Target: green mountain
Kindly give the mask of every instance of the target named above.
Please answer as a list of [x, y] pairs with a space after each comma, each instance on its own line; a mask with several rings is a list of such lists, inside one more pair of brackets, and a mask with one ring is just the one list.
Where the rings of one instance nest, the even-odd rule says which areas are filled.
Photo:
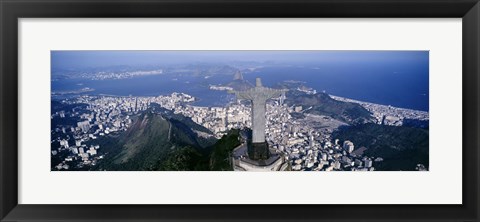
[[352, 124], [361, 124], [373, 121], [373, 118], [370, 112], [358, 104], [346, 102], [339, 101], [332, 99], [329, 95], [325, 93], [309, 94], [296, 90], [290, 90], [287, 94], [285, 102], [289, 105], [302, 106], [306, 113], [329, 116], [336, 119]]
[[116, 138], [109, 138], [110, 142], [101, 146], [106, 148], [107, 155], [104, 160], [100, 161], [93, 170], [115, 170], [132, 171], [155, 170], [171, 171], [192, 170], [200, 171], [209, 170], [232, 170], [228, 167], [230, 153], [233, 148], [239, 144], [238, 137], [238, 133], [231, 132], [219, 140], [213, 138], [207, 139], [198, 136], [192, 128], [201, 129], [200, 126], [192, 127], [191, 122], [186, 121], [186, 119], [180, 120], [178, 116], [174, 119], [170, 114], [147, 112], [139, 116], [128, 130]]
[[[156, 113], [160, 114], [165, 118], [172, 122], [172, 123], [180, 128], [182, 128], [189, 132], [193, 130], [195, 132], [199, 132], [203, 134], [213, 134], [210, 130], [194, 122], [192, 119], [181, 114], [176, 114], [171, 110], [166, 109], [162, 107], [157, 104], [151, 104], [152, 108]], [[216, 140], [216, 139], [212, 137], [208, 138], [201, 137], [197, 137], [196, 140], [201, 147], [206, 147], [212, 145]]]
[[188, 150], [194, 156], [199, 155], [203, 148], [199, 143], [196, 135], [189, 127], [182, 123], [173, 119], [168, 119], [158, 114], [148, 111], [138, 117], [130, 128], [116, 139], [115, 147], [110, 147], [111, 151], [106, 159], [99, 164], [99, 168], [109, 170], [156, 170], [162, 161], [177, 152], [187, 152], [183, 150]]
[[367, 148], [364, 152], [365, 155], [371, 157], [382, 157], [384, 161], [374, 163], [375, 170], [415, 170], [416, 164], [422, 164], [428, 168], [429, 164], [429, 134], [428, 129], [424, 129], [401, 126], [388, 126], [369, 123], [345, 128], [336, 133], [333, 137], [342, 140], [349, 140], [353, 142], [356, 148], [363, 147]]
[[186, 170], [209, 171], [232, 171], [233, 169], [230, 158], [234, 148], [240, 145], [239, 136], [239, 130], [232, 130], [225, 135], [212, 146], [208, 148], [208, 153], [204, 153], [200, 155], [192, 149], [183, 149], [178, 152], [173, 153], [165, 160], [159, 164], [158, 170], [166, 170], [171, 171]]
[[240, 145], [239, 136], [240, 131], [235, 129], [230, 131], [212, 146], [212, 152], [210, 155], [210, 161], [209, 165], [211, 170], [218, 171], [226, 171], [233, 170], [232, 164], [230, 158], [234, 148]]

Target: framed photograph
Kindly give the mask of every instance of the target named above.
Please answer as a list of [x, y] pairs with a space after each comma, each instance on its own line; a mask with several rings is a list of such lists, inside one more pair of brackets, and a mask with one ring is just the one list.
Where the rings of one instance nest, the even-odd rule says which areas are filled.
[[1, 1], [1, 73], [0, 150], [1, 158], [0, 211], [1, 221], [178, 221], [369, 221], [479, 221], [479, 131], [479, 24], [480, 6], [476, 0], [352, 1], [315, 0], [311, 1], [162, 1], [100, 1], [78, 0], [52, 1]]

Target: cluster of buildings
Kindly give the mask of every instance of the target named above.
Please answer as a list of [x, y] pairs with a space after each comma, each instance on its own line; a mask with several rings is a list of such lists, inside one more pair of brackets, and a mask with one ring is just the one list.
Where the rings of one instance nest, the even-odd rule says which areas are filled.
[[374, 118], [376, 119], [376, 123], [379, 124], [396, 126], [400, 126], [404, 124], [405, 120], [410, 120], [429, 121], [429, 113], [424, 111], [415, 110], [409, 109], [399, 108], [391, 106], [377, 104], [360, 101], [336, 96], [330, 95], [333, 99], [345, 102], [350, 102], [359, 104], [372, 113]]
[[158, 104], [162, 107], [171, 110], [177, 110], [179, 109], [187, 103], [194, 102], [195, 100], [196, 99], [192, 96], [184, 93], [177, 93], [175, 92], [167, 96], [149, 97], [147, 97], [151, 99], [150, 101]]
[[126, 79], [141, 76], [152, 75], [156, 75], [163, 74], [163, 70], [161, 69], [155, 69], [157, 70], [141, 71], [134, 71], [114, 72], [107, 72], [103, 71], [94, 73], [80, 73], [74, 76], [78, 78], [83, 78], [91, 80], [96, 80], [117, 79]]
[[303, 92], [309, 95], [313, 95], [317, 93], [317, 91], [315, 89], [308, 87], [301, 85], [303, 86], [297, 87], [296, 91], [297, 90]]
[[226, 91], [233, 90], [233, 88], [228, 86], [216, 85], [210, 85], [209, 88], [211, 90]]
[[217, 138], [221, 138], [229, 129], [235, 128], [240, 129], [252, 126], [251, 125], [250, 108], [244, 105], [240, 104], [232, 104], [226, 107], [205, 107], [191, 106], [189, 105], [185, 106], [181, 106], [174, 109], [174, 112], [189, 117], [196, 123], [203, 126], [213, 132]]
[[306, 152], [292, 159], [292, 169], [295, 170], [328, 171], [374, 171], [373, 163], [374, 161], [378, 162], [384, 160], [381, 158], [374, 159], [363, 155], [363, 153], [353, 151], [354, 147], [353, 143], [349, 141], [344, 141], [343, 145], [339, 144], [337, 139], [334, 144], [327, 141], [323, 145], [306, 149]]
[[59, 147], [52, 147], [52, 155], [62, 154], [64, 161], [56, 166], [57, 169], [69, 169], [74, 163], [76, 168], [80, 168], [86, 165], [95, 165], [98, 160], [105, 157], [98, 152], [100, 146], [94, 141], [99, 137], [118, 132], [126, 131], [132, 124], [131, 115], [147, 109], [151, 101], [149, 97], [108, 97], [86, 96], [80, 96], [73, 99], [65, 99], [61, 102], [66, 106], [75, 104], [79, 105], [69, 110], [63, 110], [56, 112], [51, 115], [51, 119], [59, 118], [57, 126], [52, 126], [52, 145], [59, 144]]
[[[291, 113], [301, 110], [297, 107], [288, 107], [281, 104], [277, 101], [267, 104], [267, 126], [266, 138], [268, 143], [274, 148], [284, 153], [287, 159], [291, 164], [293, 170], [302, 171], [306, 170], [313, 171], [331, 171], [335, 170], [370, 171], [375, 169], [372, 166], [373, 158], [363, 156], [364, 147], [356, 150], [354, 144], [350, 141], [343, 141], [342, 145], [339, 140], [331, 138], [332, 131], [339, 126], [334, 124], [318, 128], [314, 121], [302, 121], [296, 118], [292, 117]], [[329, 121], [329, 117], [319, 116], [315, 116], [325, 121]], [[377, 158], [376, 161], [383, 161]]]

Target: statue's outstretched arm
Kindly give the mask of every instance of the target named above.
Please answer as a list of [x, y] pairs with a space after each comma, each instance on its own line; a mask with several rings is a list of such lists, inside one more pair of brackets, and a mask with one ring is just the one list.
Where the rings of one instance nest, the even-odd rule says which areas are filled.
[[238, 99], [242, 99], [251, 100], [253, 99], [252, 95], [248, 92], [242, 92], [230, 90], [229, 92], [228, 90], [228, 93], [235, 94], [235, 95], [237, 98]]

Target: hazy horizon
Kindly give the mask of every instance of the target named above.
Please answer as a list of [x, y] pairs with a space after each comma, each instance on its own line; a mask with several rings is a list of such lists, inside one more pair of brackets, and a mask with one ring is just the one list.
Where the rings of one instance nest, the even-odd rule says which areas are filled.
[[115, 51], [111, 50], [59, 51], [51, 51], [51, 61], [52, 69], [73, 69], [94, 68], [116, 66], [144, 66], [167, 65], [174, 65], [190, 63], [215, 63], [238, 62], [265, 62], [299, 64], [307, 64], [318, 63], [319, 65], [327, 63], [331, 64], [352, 63], [366, 63], [367, 65], [372, 62], [379, 63], [388, 63], [392, 64], [403, 63], [409, 63], [416, 64], [419, 62], [428, 64], [429, 51], [329, 51], [277, 50], [199, 50], [195, 51], [185, 50], [160, 51], [154, 50], [149, 51], [135, 50], [127, 51], [121, 50]]

